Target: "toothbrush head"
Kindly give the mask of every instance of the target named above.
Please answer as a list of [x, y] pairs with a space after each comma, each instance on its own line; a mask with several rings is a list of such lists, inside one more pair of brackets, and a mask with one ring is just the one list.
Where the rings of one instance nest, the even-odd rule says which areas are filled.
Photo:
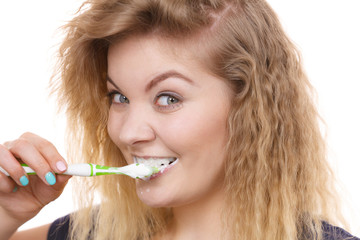
[[136, 166], [142, 166], [146, 167], [149, 171], [149, 174], [145, 175], [147, 176], [141, 177], [137, 177], [137, 179], [141, 179], [146, 181], [150, 179], [151, 176], [160, 172], [159, 168], [158, 168], [154, 166], [145, 166], [147, 165], [137, 163]]
[[161, 171], [156, 167], [151, 167], [152, 171], [151, 175], [155, 174]]

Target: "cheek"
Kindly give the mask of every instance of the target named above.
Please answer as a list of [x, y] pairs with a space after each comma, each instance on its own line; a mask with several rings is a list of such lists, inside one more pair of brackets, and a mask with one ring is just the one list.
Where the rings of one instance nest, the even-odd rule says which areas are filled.
[[182, 113], [178, 115], [174, 115], [172, 119], [165, 121], [160, 125], [162, 130], [162, 136], [166, 138], [168, 143], [172, 143], [178, 149], [196, 151], [205, 148], [210, 148], [210, 146], [215, 145], [222, 147], [226, 140], [227, 130], [226, 132], [227, 116], [227, 111], [222, 109], [222, 111], [215, 111], [214, 109], [196, 108]]
[[110, 137], [112, 141], [116, 144], [117, 144], [118, 140], [118, 134], [117, 134], [119, 129], [118, 128], [117, 124], [115, 124], [119, 121], [116, 121], [116, 116], [115, 118], [114, 113], [110, 112], [112, 111], [110, 109], [109, 113], [107, 125], [107, 130]]

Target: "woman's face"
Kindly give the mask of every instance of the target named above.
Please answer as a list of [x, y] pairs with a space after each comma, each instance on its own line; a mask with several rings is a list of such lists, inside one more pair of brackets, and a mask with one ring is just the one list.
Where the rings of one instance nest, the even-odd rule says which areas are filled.
[[227, 119], [232, 95], [232, 91], [224, 81], [210, 74], [199, 62], [195, 60], [197, 52], [193, 52], [184, 46], [149, 37], [127, 39], [111, 46], [108, 53], [108, 80], [107, 84], [112, 102], [109, 113], [108, 130], [110, 137], [123, 153], [128, 163], [133, 163], [135, 158], [144, 161], [150, 160], [159, 161], [166, 159], [172, 160], [177, 159], [164, 172], [157, 175], [149, 181], [136, 180], [137, 195], [145, 204], [155, 207], [175, 207], [206, 199], [212, 196], [221, 194], [224, 174], [224, 165], [225, 147], [227, 140]]

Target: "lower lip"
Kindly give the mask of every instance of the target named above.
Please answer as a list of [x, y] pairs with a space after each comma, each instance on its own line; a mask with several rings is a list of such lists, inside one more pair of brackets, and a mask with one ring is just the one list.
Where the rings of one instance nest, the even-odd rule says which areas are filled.
[[149, 180], [152, 180], [159, 177], [163, 175], [171, 169], [178, 161], [178, 159], [175, 160], [175, 161], [163, 170], [157, 173], [152, 175]]

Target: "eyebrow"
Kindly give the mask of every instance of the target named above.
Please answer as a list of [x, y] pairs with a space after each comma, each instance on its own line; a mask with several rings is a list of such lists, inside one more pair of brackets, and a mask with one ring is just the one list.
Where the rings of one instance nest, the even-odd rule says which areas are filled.
[[182, 74], [174, 70], [170, 70], [154, 77], [147, 85], [145, 89], [145, 90], [147, 93], [150, 89], [154, 87], [162, 81], [172, 77], [177, 78], [183, 79], [191, 84], [194, 84], [194, 81]]
[[120, 88], [116, 85], [114, 81], [107, 75], [106, 78], [106, 80], [112, 84], [115, 88], [121, 92]]
[[[147, 84], [145, 88], [145, 92], [147, 92], [149, 91], [158, 84], [162, 81], [163, 81], [169, 78], [173, 77], [182, 79], [190, 83], [190, 84], [194, 84], [194, 81], [182, 74], [174, 70], [170, 70], [170, 71], [165, 72], [156, 76]], [[110, 82], [117, 90], [121, 91], [120, 89], [115, 83], [108, 75], [106, 78], [108, 82]]]

